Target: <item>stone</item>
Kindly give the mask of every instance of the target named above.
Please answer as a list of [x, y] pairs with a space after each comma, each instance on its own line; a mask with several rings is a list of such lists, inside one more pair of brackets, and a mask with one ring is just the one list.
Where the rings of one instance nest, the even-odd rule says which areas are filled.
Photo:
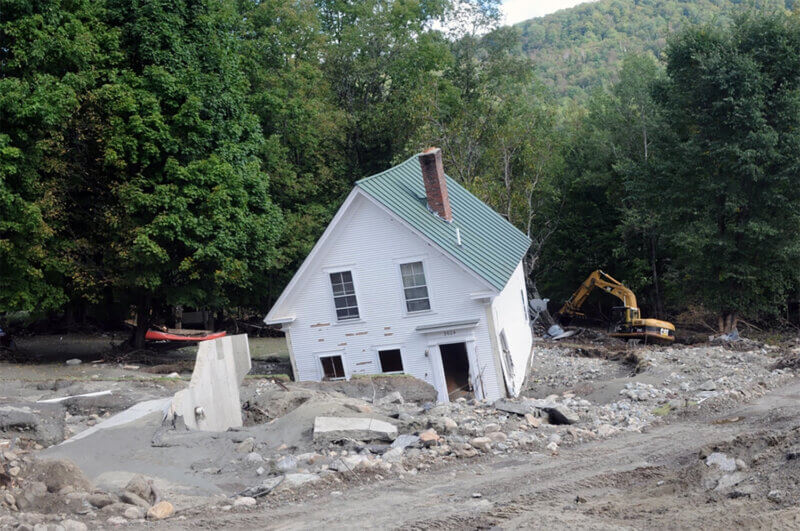
[[262, 467], [260, 467], [256, 469], [256, 474], [259, 475], [259, 476], [264, 474], [265, 473], [265, 469]]
[[767, 499], [772, 502], [775, 503], [781, 503], [783, 500], [783, 495], [781, 491], [779, 490], [771, 490], [767, 495]]
[[314, 441], [329, 442], [334, 442], [344, 439], [353, 439], [366, 441], [377, 440], [393, 441], [397, 436], [397, 427], [389, 423], [377, 419], [367, 418], [345, 417], [326, 417], [320, 416], [315, 418], [313, 436]]
[[398, 463], [402, 462], [403, 458], [403, 449], [399, 447], [393, 448], [382, 455], [382, 460], [388, 463]]
[[558, 444], [555, 442], [550, 442], [546, 447], [547, 449], [553, 453], [557, 453], [558, 449]]
[[120, 497], [121, 501], [125, 503], [139, 507], [146, 511], [151, 507], [149, 502], [133, 492], [125, 491]]
[[498, 431], [494, 432], [492, 432], [487, 434], [488, 438], [492, 440], [493, 443], [502, 443], [506, 441], [507, 437], [505, 433]]
[[87, 525], [79, 521], [73, 520], [71, 519], [67, 519], [60, 522], [65, 531], [87, 531], [88, 529]]
[[174, 507], [170, 502], [166, 501], [162, 501], [152, 506], [147, 512], [147, 519], [152, 520], [159, 520], [167, 518], [174, 514]]
[[240, 496], [235, 499], [233, 503], [233, 507], [250, 507], [255, 506], [257, 502], [255, 498], [251, 497], [244, 496]]
[[144, 500], [151, 501], [152, 488], [151, 485], [143, 475], [137, 474], [130, 479], [125, 488], [125, 491], [132, 493]]
[[3, 495], [3, 499], [4, 503], [10, 507], [15, 507], [16, 505], [16, 500], [12, 493], [5, 491]]
[[619, 430], [613, 426], [609, 424], [601, 424], [597, 429], [597, 435], [601, 437], [608, 437], [618, 432]]
[[116, 526], [127, 525], [128, 521], [127, 519], [121, 516], [111, 516], [113, 517], [109, 517], [106, 521], [109, 525]]
[[491, 451], [491, 440], [487, 437], [477, 437], [470, 440], [469, 443], [472, 447], [482, 451], [487, 452]]
[[417, 445], [420, 441], [420, 438], [418, 436], [409, 434], [400, 434], [391, 444], [391, 448], [399, 448], [403, 449], [409, 446]]
[[124, 513], [124, 511], [133, 506], [126, 503], [117, 502], [107, 505], [100, 510], [102, 514], [111, 515], [120, 515]]
[[246, 458], [245, 458], [247, 462], [255, 464], [256, 463], [260, 463], [264, 461], [263, 457], [259, 453], [255, 452], [251, 452], [247, 454]]
[[106, 493], [94, 493], [87, 496], [87, 501], [93, 506], [97, 508], [102, 508], [109, 505], [113, 504], [116, 500], [110, 495]]
[[714, 391], [718, 388], [717, 387], [716, 383], [712, 380], [708, 380], [699, 386], [698, 389], [702, 391]]
[[732, 472], [736, 471], [737, 467], [735, 459], [727, 456], [726, 454], [719, 452], [712, 452], [705, 460], [706, 465], [710, 467], [715, 466], [724, 472]]
[[474, 457], [478, 455], [478, 451], [468, 443], [459, 443], [453, 446], [453, 450], [455, 454], [459, 458], [469, 458]]
[[21, 471], [21, 468], [18, 466], [13, 466], [8, 469], [8, 475], [12, 477], [17, 477]]
[[308, 483], [319, 481], [320, 476], [316, 474], [306, 473], [294, 473], [292, 474], [286, 474], [283, 481], [280, 485], [280, 489], [295, 488]]
[[123, 514], [124, 517], [130, 520], [137, 520], [143, 518], [146, 512], [140, 507], [133, 507], [133, 506], [126, 509]]
[[293, 455], [288, 455], [281, 458], [275, 463], [275, 467], [278, 471], [283, 472], [289, 472], [297, 469], [298, 465], [297, 459]]
[[249, 437], [237, 444], [234, 450], [239, 453], [248, 454], [254, 451], [255, 445], [255, 438]]
[[436, 431], [432, 428], [420, 432], [419, 436], [419, 440], [427, 447], [434, 445], [439, 442], [439, 437]]
[[573, 424], [579, 422], [580, 418], [577, 414], [567, 407], [559, 404], [551, 408], [546, 409], [551, 424]]
[[71, 461], [67, 459], [55, 459], [51, 460], [36, 460], [28, 477], [44, 482], [49, 492], [57, 492], [66, 486], [72, 486], [77, 490], [86, 491], [90, 491], [92, 486], [89, 480], [77, 466]]
[[745, 475], [739, 472], [733, 472], [735, 473], [726, 474], [720, 478], [716, 485], [715, 490], [719, 491], [727, 489], [736, 485], [741, 482], [746, 478]]
[[452, 418], [446, 417], [442, 417], [442, 425], [446, 433], [451, 433], [455, 432], [458, 428], [458, 424]]
[[276, 488], [284, 480], [284, 476], [279, 476], [275, 477], [270, 477], [265, 479], [259, 484], [244, 490], [241, 494], [241, 496], [257, 498], [266, 495]]
[[523, 415], [535, 412], [537, 408], [533, 403], [533, 401], [527, 400], [523, 400], [519, 402], [515, 402], [505, 399], [499, 399], [494, 404], [495, 408], [502, 411], [519, 415]]
[[64, 363], [69, 366], [76, 366], [81, 364], [82, 362], [83, 361], [77, 358], [73, 358], [68, 360]]
[[534, 415], [530, 413], [525, 413], [525, 419], [528, 425], [534, 428], [538, 428], [543, 423], [543, 419]]
[[495, 423], [491, 423], [484, 426], [484, 433], [488, 434], [489, 433], [496, 432], [500, 431], [501, 428], [500, 428], [499, 424]]
[[381, 398], [377, 400], [376, 404], [383, 406], [393, 404], [403, 404], [404, 400], [400, 392], [394, 391]]
[[746, 470], [748, 469], [748, 465], [742, 459], [738, 458], [735, 461], [737, 470]]
[[188, 388], [177, 392], [173, 397], [168, 418], [175, 422], [177, 417], [181, 418], [188, 429], [206, 431], [225, 431], [233, 427], [243, 426], [239, 387], [251, 367], [250, 353], [246, 334], [233, 335], [199, 343], [194, 369]]

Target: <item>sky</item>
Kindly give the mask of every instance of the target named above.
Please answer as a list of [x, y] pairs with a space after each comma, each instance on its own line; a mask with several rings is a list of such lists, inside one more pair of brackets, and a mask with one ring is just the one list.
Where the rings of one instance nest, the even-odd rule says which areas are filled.
[[568, 8], [590, 0], [504, 0], [502, 7], [505, 17], [505, 23], [511, 25], [531, 18], [545, 15], [556, 11], [560, 9]]

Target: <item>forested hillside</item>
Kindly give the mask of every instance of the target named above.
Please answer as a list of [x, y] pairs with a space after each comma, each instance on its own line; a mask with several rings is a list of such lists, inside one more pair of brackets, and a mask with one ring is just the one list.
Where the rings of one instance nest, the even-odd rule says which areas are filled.
[[539, 78], [563, 97], [583, 98], [594, 88], [615, 80], [622, 58], [629, 53], [651, 53], [657, 57], [663, 50], [669, 35], [692, 24], [699, 24], [714, 21], [715, 25], [729, 23], [733, 15], [749, 9], [793, 8], [797, 0], [600, 0], [560, 11], [544, 17], [528, 20], [517, 25], [521, 32], [521, 49], [534, 61]]

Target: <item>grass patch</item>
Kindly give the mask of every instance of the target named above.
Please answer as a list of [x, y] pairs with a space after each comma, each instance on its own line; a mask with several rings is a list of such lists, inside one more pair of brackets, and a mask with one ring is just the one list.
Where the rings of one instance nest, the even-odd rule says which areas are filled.
[[672, 410], [672, 407], [668, 404], [663, 404], [663, 405], [656, 408], [652, 411], [653, 414], [657, 416], [665, 416], [669, 414]]

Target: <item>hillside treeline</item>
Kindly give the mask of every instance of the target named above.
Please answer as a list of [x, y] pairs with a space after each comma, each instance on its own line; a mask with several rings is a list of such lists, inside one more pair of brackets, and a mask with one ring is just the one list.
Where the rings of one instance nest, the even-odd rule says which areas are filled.
[[670, 38], [661, 63], [647, 55], [626, 55], [617, 82], [582, 103], [564, 105], [535, 74], [533, 61], [520, 53], [520, 29], [499, 26], [497, 2], [484, 0], [249, 1], [205, 0], [54, 0], [38, 2], [3, 2], [0, 41], [0, 316], [22, 313], [112, 325], [136, 313], [139, 325], [132, 343], [141, 344], [146, 326], [169, 315], [172, 306], [265, 313], [297, 268], [356, 180], [384, 169], [431, 144], [443, 147], [446, 171], [526, 232], [534, 243], [525, 261], [531, 288], [556, 301], [566, 296], [591, 269], [602, 267], [639, 291], [645, 307], [666, 315], [696, 306], [723, 317], [722, 327], [730, 327], [739, 316], [756, 319], [785, 313], [798, 288], [796, 261], [800, 252], [798, 162], [800, 103], [800, 28], [796, 17], [783, 12], [743, 15], [727, 26], [692, 26]]

